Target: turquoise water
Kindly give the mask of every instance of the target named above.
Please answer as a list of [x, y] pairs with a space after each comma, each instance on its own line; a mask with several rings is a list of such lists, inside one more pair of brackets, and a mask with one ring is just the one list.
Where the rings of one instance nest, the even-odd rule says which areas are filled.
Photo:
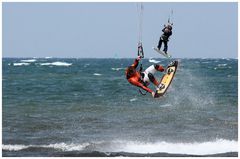
[[[3, 58], [3, 128], [2, 133], [3, 137], [3, 156], [175, 156], [202, 155], [237, 156], [238, 120], [238, 59], [178, 59], [179, 65], [176, 75], [170, 87], [164, 97], [159, 99], [153, 99], [150, 94], [143, 96], [139, 94], [138, 89], [128, 83], [124, 73], [125, 68], [132, 63], [135, 59], [69, 59], [45, 58], [39, 59]], [[143, 59], [143, 65], [145, 69], [152, 64], [149, 59]], [[155, 59], [165, 66], [170, 62], [165, 59]], [[160, 80], [162, 74], [158, 73], [156, 77]]]

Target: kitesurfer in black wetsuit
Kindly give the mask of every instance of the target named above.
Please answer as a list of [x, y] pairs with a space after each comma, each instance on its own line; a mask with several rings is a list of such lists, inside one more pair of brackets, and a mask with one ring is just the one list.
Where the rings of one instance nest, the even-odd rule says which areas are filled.
[[172, 24], [168, 24], [163, 26], [165, 27], [162, 29], [162, 31], [163, 33], [160, 38], [158, 45], [158, 49], [160, 50], [161, 49], [162, 41], [164, 44], [164, 48], [163, 50], [166, 54], [168, 49], [168, 44], [169, 38], [172, 34]]

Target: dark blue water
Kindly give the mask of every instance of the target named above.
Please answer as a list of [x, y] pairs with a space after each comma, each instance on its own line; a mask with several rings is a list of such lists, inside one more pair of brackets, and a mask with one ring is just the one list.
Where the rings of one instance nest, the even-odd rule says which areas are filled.
[[[2, 132], [3, 144], [3, 156], [192, 156], [237, 156], [238, 129], [238, 59], [179, 59], [179, 66], [172, 84], [163, 98], [153, 99], [150, 94], [143, 96], [139, 94], [138, 89], [128, 83], [124, 74], [125, 68], [132, 63], [134, 59], [23, 59], [3, 58], [3, 128]], [[143, 59], [143, 65], [145, 69], [152, 64], [148, 59]], [[155, 59], [165, 66], [170, 62], [165, 59]], [[156, 77], [161, 78], [162, 74], [157, 72]]]

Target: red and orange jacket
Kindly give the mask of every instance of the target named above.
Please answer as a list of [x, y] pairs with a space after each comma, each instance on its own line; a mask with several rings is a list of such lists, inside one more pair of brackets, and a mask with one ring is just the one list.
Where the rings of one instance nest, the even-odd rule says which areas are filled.
[[133, 74], [129, 75], [129, 66], [126, 70], [126, 72], [125, 70], [126, 77], [129, 83], [131, 83], [131, 84], [141, 88], [147, 91], [147, 92], [152, 93], [153, 91], [149, 88], [145, 86], [144, 87], [143, 81], [142, 81], [140, 72], [136, 70], [137, 67], [139, 63], [139, 59], [135, 59], [134, 63], [130, 66], [130, 67], [134, 67], [135, 71]]

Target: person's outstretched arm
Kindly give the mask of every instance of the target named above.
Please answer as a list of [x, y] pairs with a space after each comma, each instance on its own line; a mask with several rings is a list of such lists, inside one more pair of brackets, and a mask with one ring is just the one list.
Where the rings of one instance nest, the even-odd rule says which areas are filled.
[[136, 58], [134, 62], [131, 66], [134, 66], [132, 67], [137, 68], [138, 65], [140, 60], [141, 60], [141, 57], [139, 55], [138, 58]]

